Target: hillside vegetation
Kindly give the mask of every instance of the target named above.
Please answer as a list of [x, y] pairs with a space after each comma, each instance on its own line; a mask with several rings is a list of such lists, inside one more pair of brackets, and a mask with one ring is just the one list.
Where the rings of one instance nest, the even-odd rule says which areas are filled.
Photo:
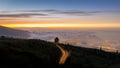
[[62, 65], [58, 64], [59, 59], [61, 55], [61, 54], [60, 50], [56, 47], [54, 43], [42, 40], [36, 39], [21, 39], [9, 38], [1, 37], [0, 40], [0, 68], [120, 68], [120, 54], [118, 53], [110, 52], [106, 52], [101, 50], [88, 48], [78, 47], [73, 46], [68, 44], [60, 44], [63, 48], [71, 52], [71, 54], [70, 56], [65, 63], [65, 64]]

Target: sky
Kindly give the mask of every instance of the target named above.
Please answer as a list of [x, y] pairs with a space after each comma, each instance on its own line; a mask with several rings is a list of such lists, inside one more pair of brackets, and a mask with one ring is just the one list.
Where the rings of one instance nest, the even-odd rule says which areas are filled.
[[67, 27], [90, 28], [101, 28], [116, 27], [120, 27], [120, 0], [0, 0], [0, 25], [10, 27], [16, 28], [19, 27], [33, 28], [34, 27]]

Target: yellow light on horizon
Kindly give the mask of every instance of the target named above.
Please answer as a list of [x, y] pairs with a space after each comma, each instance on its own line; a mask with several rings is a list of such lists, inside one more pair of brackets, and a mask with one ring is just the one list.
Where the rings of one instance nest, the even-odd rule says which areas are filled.
[[4, 26], [14, 28], [109, 28], [116, 27], [120, 27], [120, 24], [4, 24], [1, 26]]

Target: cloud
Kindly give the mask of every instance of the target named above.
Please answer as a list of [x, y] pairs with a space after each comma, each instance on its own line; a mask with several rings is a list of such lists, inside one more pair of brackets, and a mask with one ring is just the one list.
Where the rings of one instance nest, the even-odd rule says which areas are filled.
[[106, 11], [103, 12], [105, 12], [116, 13], [120, 13], [120, 10], [110, 10]]
[[8, 14], [0, 14], [1, 19], [2, 18], [6, 17], [9, 18], [7, 17], [12, 18], [23, 18], [27, 17], [25, 18], [36, 16], [49, 16], [46, 14], [42, 14], [38, 13], [40, 14], [36, 13], [20, 13], [16, 14], [18, 13], [14, 14], [10, 14], [6, 13]]
[[91, 11], [93, 12], [81, 11], [72, 10], [68, 11], [64, 11], [58, 12], [58, 14], [71, 15], [77, 16], [81, 16], [86, 15], [87, 16], [95, 14], [95, 13], [99, 13], [99, 11]]
[[[2, 11], [0, 12], [0, 18], [6, 18], [7, 17], [7, 18], [30, 18], [31, 17], [37, 16], [37, 17], [44, 17], [44, 18], [46, 17], [47, 19], [48, 17], [50, 18], [50, 17], [56, 17], [56, 16], [58, 17], [62, 15], [65, 15], [65, 16], [72, 15], [73, 16], [74, 15], [74, 16], [83, 16], [83, 15], [87, 15], [87, 16], [93, 14], [93, 13], [97, 13], [97, 12], [85, 12], [85, 11], [76, 11], [76, 10], [20, 10], [20, 11], [4, 11], [4, 12]], [[55, 16], [55, 15], [57, 15]]]
[[16, 20], [14, 19], [10, 19], [4, 18], [6, 19], [0, 19], [1, 20]]
[[110, 12], [115, 13], [120, 13], [120, 10], [116, 10], [112, 11], [114, 10], [104, 11], [87, 11], [73, 10], [59, 10], [51, 9], [48, 9], [44, 10], [23, 10], [9, 11], [0, 11], [0, 18], [25, 18], [36, 17], [37, 16], [39, 18], [43, 17], [41, 18], [47, 18], [47, 19], [51, 17], [52, 18], [61, 18], [59, 17], [63, 18], [61, 17], [62, 15], [67, 16], [89, 16], [94, 15], [100, 13], [112, 13]]
[[58, 10], [50, 9], [48, 10], [22, 10], [25, 12], [41, 12], [42, 14], [42, 12], [50, 14], [56, 14], [69, 15], [76, 15], [74, 16], [78, 15], [76, 16], [80, 15], [78, 16], [85, 15], [90, 15], [95, 13], [99, 13], [101, 11], [90, 11], [92, 12], [86, 11], [74, 10]]
[[49, 9], [47, 10], [20, 10], [23, 12], [59, 12], [60, 10]]

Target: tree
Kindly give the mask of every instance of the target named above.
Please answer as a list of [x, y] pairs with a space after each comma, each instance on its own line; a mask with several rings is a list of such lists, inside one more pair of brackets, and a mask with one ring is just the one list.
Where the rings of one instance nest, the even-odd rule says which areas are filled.
[[58, 43], [59, 42], [59, 38], [57, 36], [54, 40], [55, 43]]

